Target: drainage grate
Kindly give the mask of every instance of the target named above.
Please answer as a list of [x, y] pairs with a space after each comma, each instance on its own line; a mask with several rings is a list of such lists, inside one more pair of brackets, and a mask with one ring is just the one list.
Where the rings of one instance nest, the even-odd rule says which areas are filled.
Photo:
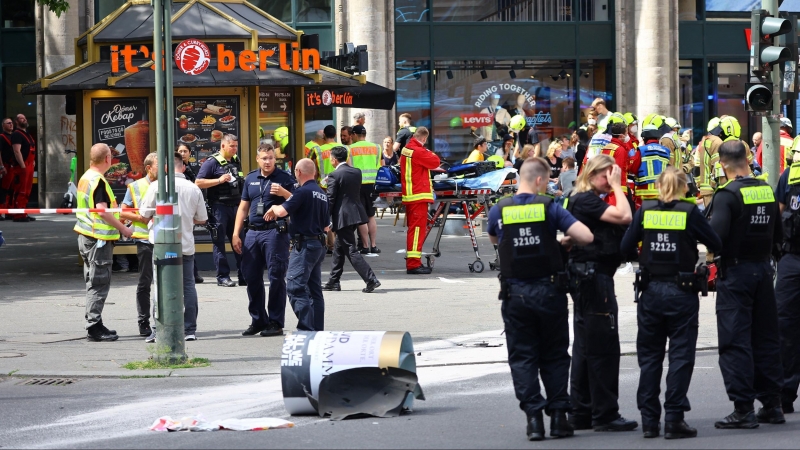
[[18, 384], [23, 385], [51, 386], [64, 386], [72, 384], [78, 381], [74, 379], [60, 378], [33, 378]]

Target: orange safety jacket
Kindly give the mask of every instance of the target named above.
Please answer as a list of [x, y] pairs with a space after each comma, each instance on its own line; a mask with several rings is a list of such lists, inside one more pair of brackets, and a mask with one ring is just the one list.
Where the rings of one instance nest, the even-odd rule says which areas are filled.
[[433, 191], [430, 170], [439, 167], [440, 163], [439, 157], [431, 151], [425, 148], [419, 141], [412, 137], [408, 142], [401, 152], [401, 156], [399, 161], [401, 178], [402, 196], [403, 203], [414, 203], [418, 202], [433, 203]]

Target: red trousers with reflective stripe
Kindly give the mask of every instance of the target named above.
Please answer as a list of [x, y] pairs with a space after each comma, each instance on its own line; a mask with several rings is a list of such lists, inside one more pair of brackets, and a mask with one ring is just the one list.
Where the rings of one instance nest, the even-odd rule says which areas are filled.
[[[25, 162], [26, 168], [15, 167], [9, 170], [11, 177], [11, 196], [7, 202], [9, 208], [23, 209], [27, 207], [32, 188], [33, 176], [35, 169], [35, 154], [30, 152]], [[27, 214], [17, 214], [11, 218], [22, 218], [27, 217]]]
[[422, 266], [421, 257], [422, 247], [426, 237], [427, 229], [428, 210], [430, 203], [425, 202], [405, 203], [406, 218], [408, 228], [407, 235], [406, 270], [412, 270]]

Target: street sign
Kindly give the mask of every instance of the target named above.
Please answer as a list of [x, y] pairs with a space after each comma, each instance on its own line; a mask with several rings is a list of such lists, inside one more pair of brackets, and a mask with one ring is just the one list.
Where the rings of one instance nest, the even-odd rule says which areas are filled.
[[284, 112], [293, 111], [292, 93], [291, 89], [266, 89], [262, 88], [259, 92], [259, 110], [262, 112]]

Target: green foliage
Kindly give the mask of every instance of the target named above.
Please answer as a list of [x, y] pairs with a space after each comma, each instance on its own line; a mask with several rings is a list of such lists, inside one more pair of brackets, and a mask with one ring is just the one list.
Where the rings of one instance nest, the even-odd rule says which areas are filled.
[[70, 7], [68, 0], [37, 0], [39, 4], [40, 4], [46, 7], [58, 17], [60, 18], [61, 14], [67, 11]]
[[160, 361], [157, 359], [151, 358], [145, 361], [134, 361], [124, 364], [123, 367], [130, 370], [144, 370], [167, 369], [178, 369], [191, 368], [206, 367], [210, 365], [208, 358], [192, 358], [182, 363], [172, 363], [164, 361]]

